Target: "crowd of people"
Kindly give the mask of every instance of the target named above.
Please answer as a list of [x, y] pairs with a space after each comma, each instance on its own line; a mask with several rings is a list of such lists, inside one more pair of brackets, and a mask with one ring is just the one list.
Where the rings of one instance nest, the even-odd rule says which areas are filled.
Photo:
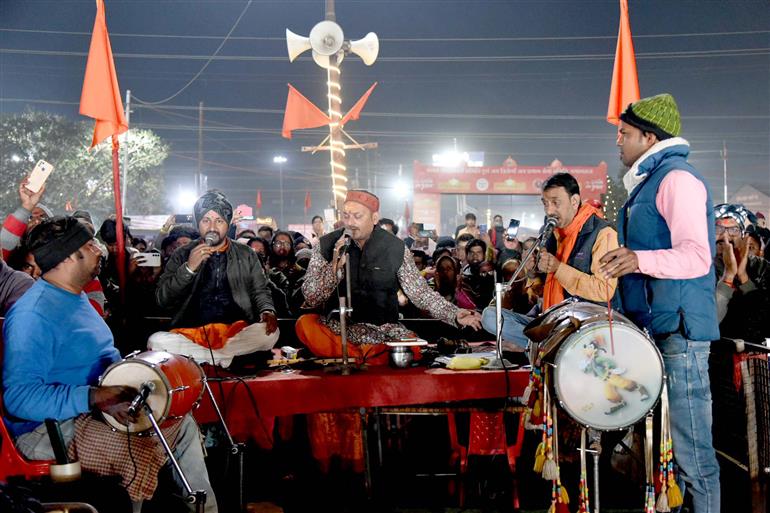
[[[679, 465], [692, 487], [697, 511], [718, 511], [718, 474], [709, 435], [694, 434], [689, 426], [705, 422], [708, 384], [702, 363], [710, 342], [722, 336], [762, 341], [767, 334], [770, 232], [761, 213], [752, 213], [741, 205], [712, 205], [705, 182], [686, 160], [689, 146], [680, 136], [679, 112], [668, 94], [631, 104], [623, 115], [618, 140], [622, 160], [631, 170], [624, 181], [630, 197], [615, 229], [595, 203], [583, 201], [577, 179], [566, 173], [556, 173], [542, 184], [542, 205], [554, 233], [521, 239], [496, 214], [489, 230], [482, 231], [473, 212], [452, 236], [442, 236], [414, 222], [401, 240], [395, 221], [380, 217], [379, 198], [367, 191], [349, 190], [339, 220], [328, 233], [320, 215], [311, 218], [312, 233], [304, 234], [268, 226], [245, 228], [224, 193], [212, 190], [200, 196], [189, 223], [172, 216], [154, 238], [137, 238], [124, 226], [124, 254], [121, 259], [116, 219], [106, 219], [97, 227], [87, 210], [56, 217], [41, 201], [46, 187], [35, 193], [19, 184], [20, 206], [5, 219], [0, 236], [0, 313], [5, 314], [3, 388], [6, 417], [22, 451], [30, 457], [45, 457], [51, 452], [40, 423], [47, 418], [67, 419], [64, 439], [69, 443], [86, 427], [78, 419], [95, 409], [129, 421], [125, 408], [133, 393], [125, 387], [95, 387], [95, 379], [109, 365], [133, 350], [154, 349], [189, 355], [201, 362], [228, 367], [236, 356], [273, 349], [280, 336], [278, 319], [294, 319], [297, 338], [317, 357], [341, 356], [338, 294], [349, 288], [354, 307], [347, 330], [351, 356], [374, 364], [388, 360], [382, 343], [416, 336], [400, 322], [406, 318], [431, 317], [458, 328], [485, 329], [491, 341], [496, 333], [495, 282], [502, 282], [503, 342], [510, 351], [523, 351], [530, 345], [523, 328], [547, 309], [571, 297], [618, 308], [653, 336], [663, 353], [669, 375], [683, 372], [682, 389], [671, 388], [671, 403], [682, 423], [673, 426]], [[191, 421], [183, 420], [175, 444], [192, 479], [201, 489], [210, 490]], [[171, 320], [149, 337], [136, 337], [135, 326], [158, 316]], [[692, 364], [701, 370], [699, 398], [686, 393]], [[152, 495], [143, 490], [129, 489], [135, 504]], [[65, 346], [71, 355], [65, 362], [59, 355]], [[206, 511], [217, 510], [213, 496]], [[689, 355], [678, 364], [677, 354]]]

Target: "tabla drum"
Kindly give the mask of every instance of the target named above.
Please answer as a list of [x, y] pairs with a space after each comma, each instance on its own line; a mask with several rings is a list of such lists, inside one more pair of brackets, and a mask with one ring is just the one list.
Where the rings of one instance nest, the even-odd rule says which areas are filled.
[[[107, 368], [99, 381], [99, 386], [132, 386], [138, 389], [146, 382], [152, 382], [155, 386], [146, 401], [150, 407], [157, 422], [162, 427], [170, 421], [184, 416], [197, 406], [204, 392], [205, 375], [201, 367], [192, 358], [162, 351], [147, 351], [129, 357], [113, 364]], [[118, 431], [134, 433], [143, 433], [152, 429], [149, 418], [142, 411], [136, 423], [130, 423], [128, 428], [107, 414], [103, 414], [107, 423]]]
[[541, 365], [552, 366], [553, 388], [560, 405], [575, 421], [587, 427], [602, 431], [623, 430], [643, 419], [656, 405], [664, 385], [665, 374], [662, 356], [653, 341], [624, 316], [613, 311], [612, 335], [606, 307], [599, 305], [571, 300], [546, 313], [552, 319], [544, 319], [543, 324], [556, 323], [552, 334], [540, 344]]

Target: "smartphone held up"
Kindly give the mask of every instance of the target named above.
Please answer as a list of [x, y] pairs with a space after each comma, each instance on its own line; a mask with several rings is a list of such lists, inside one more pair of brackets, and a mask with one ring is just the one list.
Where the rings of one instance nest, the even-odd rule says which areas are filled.
[[39, 160], [32, 171], [25, 185], [25, 188], [34, 193], [39, 192], [48, 177], [54, 169], [54, 166], [44, 160]]

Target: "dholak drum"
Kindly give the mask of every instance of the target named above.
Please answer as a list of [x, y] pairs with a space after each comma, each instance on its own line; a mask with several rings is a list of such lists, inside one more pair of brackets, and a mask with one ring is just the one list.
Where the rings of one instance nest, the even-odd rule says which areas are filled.
[[653, 341], [624, 316], [613, 311], [612, 336], [606, 307], [570, 299], [556, 306], [528, 325], [527, 329], [553, 325], [550, 335], [539, 343], [539, 365], [552, 366], [552, 385], [560, 405], [577, 423], [601, 431], [623, 430], [643, 419], [655, 406], [662, 390], [665, 375], [662, 357]]
[[[161, 427], [171, 420], [181, 418], [192, 410], [200, 400], [204, 390], [205, 374], [199, 365], [191, 358], [162, 351], [147, 351], [116, 362], [107, 368], [99, 381], [99, 386], [132, 386], [138, 389], [146, 382], [151, 382], [155, 385], [146, 402], [150, 407], [156, 420]], [[130, 423], [128, 428], [107, 414], [103, 414], [106, 422], [119, 432], [142, 433], [152, 428], [149, 418], [141, 412], [136, 423]]]

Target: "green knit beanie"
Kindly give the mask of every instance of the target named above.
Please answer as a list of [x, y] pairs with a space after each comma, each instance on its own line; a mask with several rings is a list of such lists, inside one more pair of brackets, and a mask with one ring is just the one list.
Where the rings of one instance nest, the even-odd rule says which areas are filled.
[[679, 136], [681, 132], [681, 118], [675, 100], [670, 94], [665, 93], [641, 99], [634, 103], [630, 104], [620, 116], [621, 120], [645, 131], [655, 133], [660, 140]]

